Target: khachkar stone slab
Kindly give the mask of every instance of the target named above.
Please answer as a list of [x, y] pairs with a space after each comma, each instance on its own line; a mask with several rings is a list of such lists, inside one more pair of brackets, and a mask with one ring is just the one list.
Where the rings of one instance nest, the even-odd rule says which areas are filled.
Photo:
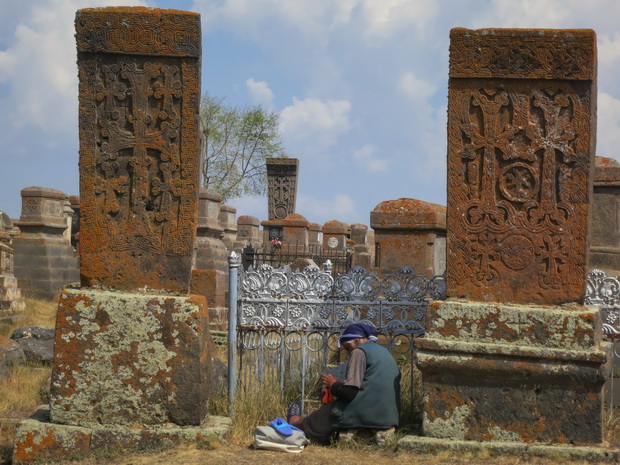
[[267, 158], [266, 161], [268, 184], [268, 220], [282, 220], [290, 214], [295, 213], [296, 198], [297, 190], [297, 182], [299, 167], [299, 160], [294, 158]]
[[208, 313], [206, 301], [203, 296], [171, 296], [113, 292], [84, 289], [65, 289], [60, 298], [56, 328], [54, 362], [50, 394], [51, 422], [77, 426], [120, 425], [134, 426], [173, 423], [177, 425], [199, 425], [207, 416], [207, 402], [209, 394], [209, 350]]
[[196, 224], [199, 171], [199, 134], [198, 119], [200, 95], [200, 18], [198, 14], [173, 10], [119, 7], [79, 10], [76, 16], [79, 82], [80, 164], [80, 255], [83, 286], [103, 285], [125, 290], [146, 288], [185, 292], [189, 288]]
[[447, 282], [448, 295], [476, 300], [547, 304], [582, 301], [586, 274], [588, 234], [588, 210], [592, 193], [588, 178], [594, 160], [596, 109], [596, 37], [592, 30], [537, 30], [495, 29], [471, 30], [456, 28], [451, 31], [448, 119], [448, 225]]

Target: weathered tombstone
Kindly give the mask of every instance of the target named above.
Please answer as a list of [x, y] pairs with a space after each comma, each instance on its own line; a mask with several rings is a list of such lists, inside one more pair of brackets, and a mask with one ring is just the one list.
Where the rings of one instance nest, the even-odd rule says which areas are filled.
[[330, 220], [325, 223], [322, 228], [323, 238], [323, 248], [328, 251], [346, 251], [348, 235], [350, 234], [350, 227], [348, 224], [335, 220]]
[[[306, 218], [299, 214], [293, 213], [280, 220], [263, 221], [261, 223], [265, 235], [264, 242], [265, 249], [271, 251], [274, 244], [269, 242], [277, 238], [286, 246], [287, 252], [295, 249], [302, 251], [308, 248], [308, 229], [310, 224]], [[273, 231], [279, 231], [278, 236], [272, 237], [268, 237], [268, 233], [273, 233]]]
[[249, 246], [255, 249], [261, 248], [262, 242], [261, 234], [259, 230], [260, 222], [258, 218], [253, 216], [243, 215], [237, 218], [237, 238], [236, 243], [242, 247]]
[[610, 275], [620, 275], [620, 163], [616, 160], [597, 156], [595, 166], [592, 215], [592, 232], [590, 242], [589, 268], [596, 268], [604, 270]]
[[25, 309], [25, 302], [21, 296], [21, 292], [17, 280], [14, 275], [14, 252], [10, 245], [11, 237], [9, 231], [12, 227], [12, 223], [6, 214], [0, 211], [0, 317], [9, 317], [19, 313]]
[[229, 253], [224, 243], [221, 239], [223, 231], [219, 218], [221, 195], [213, 190], [201, 188], [199, 192], [197, 236], [195, 245], [194, 268], [203, 270], [214, 269], [227, 274], [228, 268], [227, 258]]
[[20, 218], [15, 224], [19, 227], [20, 233], [13, 238], [12, 245], [14, 252], [14, 274], [22, 291], [27, 291], [36, 297], [48, 299], [55, 298], [59, 292], [65, 285], [76, 282], [80, 279], [77, 257], [69, 240], [63, 235], [67, 225], [64, 207], [67, 195], [58, 190], [41, 187], [28, 187], [21, 190], [22, 202], [22, 210]]
[[370, 214], [371, 227], [375, 230], [375, 245], [380, 252], [379, 259], [376, 263], [377, 270], [385, 275], [395, 273], [404, 266], [411, 268], [417, 273], [430, 277], [441, 274], [445, 271], [446, 210], [443, 206], [414, 199], [402, 198], [382, 202], [376, 206]]
[[310, 222], [308, 229], [308, 240], [309, 246], [313, 248], [317, 247], [322, 248], [322, 225], [318, 223], [314, 223]]
[[297, 180], [299, 168], [299, 160], [294, 158], [267, 158], [266, 162], [268, 185], [268, 220], [281, 220], [290, 214], [295, 213], [297, 186]]
[[371, 261], [370, 248], [367, 242], [367, 236], [368, 226], [360, 223], [351, 224], [351, 239], [354, 243], [353, 247], [352, 262], [352, 266], [359, 266], [369, 271], [373, 270], [373, 265]]
[[[196, 116], [200, 98], [200, 46], [198, 17], [172, 12], [149, 15], [147, 10], [123, 9], [114, 10], [83, 10], [76, 19], [80, 89], [80, 215], [81, 273], [83, 286], [103, 285], [125, 290], [141, 288], [166, 289], [176, 292], [188, 292], [196, 223], [199, 160], [199, 130]], [[128, 256], [139, 257], [139, 260], [127, 260]]]
[[55, 351], [50, 394], [50, 422], [23, 422], [16, 435], [13, 463], [22, 463], [40, 457], [60, 458], [102, 448], [145, 448], [150, 444], [167, 445], [209, 437], [215, 432], [206, 427], [210, 366], [207, 304], [203, 296], [188, 295], [197, 217], [199, 149], [198, 117], [200, 96], [200, 15], [174, 10], [123, 7], [79, 10], [76, 15], [80, 106], [81, 256], [82, 288], [64, 290], [60, 297], [54, 343]]
[[430, 306], [426, 336], [417, 340], [417, 365], [422, 373], [425, 399], [423, 429], [426, 436], [449, 439], [525, 443], [600, 444], [602, 440], [602, 385], [608, 373], [608, 345], [602, 341], [599, 310], [583, 306], [588, 232], [588, 209], [591, 198], [589, 175], [594, 158], [596, 91], [596, 44], [593, 30], [525, 30], [503, 29], [468, 30], [459, 28], [451, 30], [448, 120], [448, 215], [447, 300]]
[[226, 246], [229, 251], [235, 250], [235, 243], [237, 235], [236, 208], [231, 206], [222, 204], [220, 207], [220, 211], [218, 217], [220, 224], [220, 226], [223, 230], [221, 238], [222, 241]]
[[203, 295], [207, 300], [209, 308], [209, 317], [212, 324], [221, 324], [227, 321], [226, 304], [226, 292], [228, 281], [228, 259], [229, 252], [221, 238], [224, 231], [220, 220], [221, 204], [222, 196], [213, 190], [200, 188], [198, 198], [198, 224], [194, 255], [194, 266], [190, 286], [191, 294]]

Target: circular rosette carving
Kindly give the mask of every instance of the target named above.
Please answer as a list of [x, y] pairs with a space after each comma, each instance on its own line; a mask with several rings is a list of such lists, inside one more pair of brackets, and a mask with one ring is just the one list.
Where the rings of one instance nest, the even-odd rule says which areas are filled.
[[509, 269], [517, 271], [525, 269], [534, 261], [535, 253], [534, 245], [532, 243], [527, 237], [516, 235], [514, 236], [510, 236], [500, 243], [500, 256], [502, 261]]
[[521, 203], [531, 199], [538, 193], [538, 179], [535, 171], [528, 165], [524, 163], [514, 163], [502, 169], [499, 180], [499, 188], [502, 193], [508, 200]]

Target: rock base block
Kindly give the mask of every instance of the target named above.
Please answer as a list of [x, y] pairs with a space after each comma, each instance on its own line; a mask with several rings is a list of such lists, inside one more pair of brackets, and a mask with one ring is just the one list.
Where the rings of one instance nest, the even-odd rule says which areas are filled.
[[77, 426], [119, 425], [136, 426], [172, 423], [178, 425], [200, 425], [207, 415], [211, 358], [209, 354], [208, 310], [204, 297], [155, 295], [76, 289], [66, 289], [60, 295], [55, 336], [55, 351], [50, 394], [51, 422]]
[[208, 422], [198, 427], [158, 426], [129, 427], [113, 426], [82, 427], [54, 424], [49, 422], [49, 409], [41, 407], [37, 413], [20, 424], [15, 436], [13, 458], [13, 465], [36, 463], [42, 460], [58, 461], [63, 463], [93, 454], [104, 452], [119, 453], [123, 451], [146, 451], [173, 447], [183, 443], [207, 444], [216, 441], [223, 441], [232, 424], [229, 417], [210, 416]]
[[573, 305], [558, 307], [539, 307], [518, 305], [446, 301], [434, 303], [429, 310], [428, 330], [425, 337], [417, 340], [417, 366], [422, 372], [424, 400], [423, 436], [457, 440], [521, 442], [526, 443], [591, 445], [602, 443], [602, 388], [610, 369], [609, 345], [601, 340], [599, 309]]
[[421, 437], [408, 435], [399, 440], [398, 445], [399, 450], [407, 450], [422, 454], [455, 453], [462, 459], [464, 453], [485, 458], [500, 456], [514, 456], [528, 462], [536, 458], [547, 458], [562, 463], [569, 461], [581, 461], [593, 463], [617, 463], [620, 459], [620, 448], [600, 446], [595, 447], [563, 445], [530, 444], [509, 442], [483, 442], [459, 440], [449, 440], [437, 438]]

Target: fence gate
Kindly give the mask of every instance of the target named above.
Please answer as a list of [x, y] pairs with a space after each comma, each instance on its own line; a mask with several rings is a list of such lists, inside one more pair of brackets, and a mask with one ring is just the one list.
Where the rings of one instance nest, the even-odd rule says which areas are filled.
[[395, 355], [413, 366], [414, 338], [424, 333], [427, 306], [431, 300], [445, 299], [445, 281], [443, 275], [428, 279], [405, 267], [396, 273], [382, 278], [359, 267], [353, 267], [349, 272], [333, 277], [330, 261], [326, 262], [322, 268], [309, 267], [301, 271], [292, 271], [288, 268], [276, 269], [266, 264], [246, 270], [240, 269], [240, 257], [233, 252], [230, 258], [229, 374], [231, 409], [236, 390], [253, 388], [276, 383], [282, 392], [289, 386], [299, 386], [301, 393], [302, 409], [306, 398], [318, 385], [318, 375], [329, 367], [338, 365], [343, 354], [337, 346], [337, 339], [341, 331], [349, 324], [356, 322], [368, 323], [376, 328], [380, 335], [379, 341]]

